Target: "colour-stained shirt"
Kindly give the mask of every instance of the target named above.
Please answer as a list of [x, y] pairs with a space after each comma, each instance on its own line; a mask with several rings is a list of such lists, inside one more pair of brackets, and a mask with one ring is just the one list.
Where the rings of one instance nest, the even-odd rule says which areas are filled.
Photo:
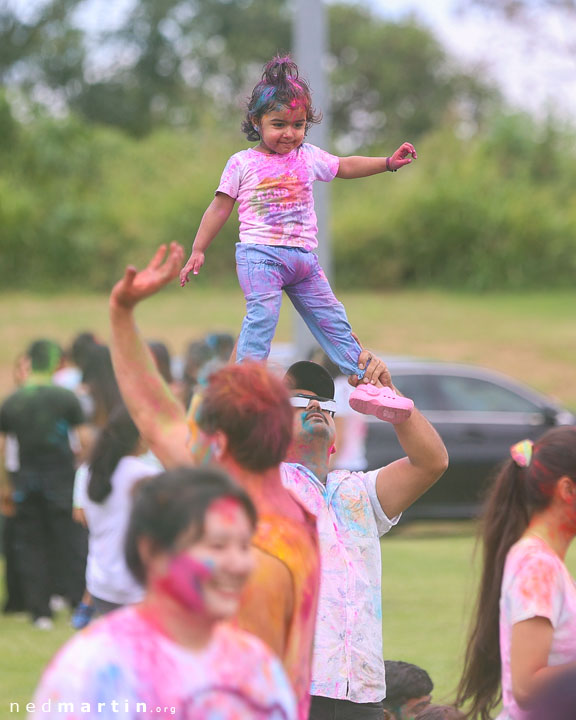
[[[308, 720], [310, 704], [310, 687], [312, 672], [313, 645], [317, 615], [320, 580], [320, 558], [318, 536], [315, 517], [302, 508], [305, 517], [304, 522], [297, 522], [283, 516], [275, 515], [263, 515], [259, 517], [257, 530], [253, 538], [253, 545], [260, 550], [281, 561], [289, 571], [293, 590], [293, 599], [292, 617], [286, 639], [282, 662], [296, 694], [299, 720]], [[268, 613], [264, 603], [258, 603], [263, 617]], [[268, 601], [274, 603], [273, 597]]]
[[226, 624], [218, 624], [208, 645], [201, 650], [193, 651], [175, 643], [163, 634], [133, 606], [112, 613], [91, 624], [62, 648], [45, 671], [34, 698], [34, 708], [30, 708], [29, 720], [40, 717], [50, 720], [82, 720], [87, 717], [103, 720], [233, 720], [295, 720], [296, 712], [293, 694], [280, 662], [257, 638]]
[[239, 238], [241, 242], [280, 246], [297, 247], [312, 251], [317, 245], [317, 220], [314, 208], [313, 185], [314, 180], [329, 182], [336, 176], [339, 166], [339, 158], [311, 144], [305, 143], [286, 154], [266, 154], [252, 148], [238, 152], [231, 157], [225, 167], [217, 191], [224, 193], [237, 200], [240, 225]]
[[536, 537], [525, 537], [512, 546], [507, 556], [503, 577], [500, 601], [500, 646], [502, 665], [503, 710], [498, 716], [498, 720], [522, 720], [529, 716], [518, 707], [513, 695], [510, 662], [512, 628], [514, 624], [536, 617], [548, 618], [553, 628], [553, 638], [548, 661], [549, 667], [576, 661], [576, 585], [563, 562], [545, 542]]
[[315, 636], [311, 694], [357, 702], [380, 702], [386, 695], [385, 676], [382, 648], [382, 617], [380, 536], [388, 532], [398, 521], [400, 516], [389, 519], [381, 508], [376, 492], [377, 470], [365, 473], [337, 470], [328, 474], [326, 485], [322, 484], [311, 471], [301, 465], [284, 463], [281, 467], [283, 483], [317, 519], [321, 558], [320, 597]]

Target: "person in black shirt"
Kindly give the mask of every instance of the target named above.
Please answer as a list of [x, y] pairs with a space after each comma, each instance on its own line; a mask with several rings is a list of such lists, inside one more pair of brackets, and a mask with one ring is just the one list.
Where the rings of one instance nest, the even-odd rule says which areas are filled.
[[76, 430], [81, 446], [85, 437], [83, 412], [74, 392], [52, 384], [52, 375], [60, 362], [61, 351], [58, 345], [48, 340], [37, 340], [29, 347], [27, 354], [30, 360], [31, 372], [24, 384], [6, 399], [0, 408], [0, 435], [10, 434], [17, 439], [19, 456], [18, 470], [11, 475], [9, 491], [4, 490], [4, 495], [10, 494], [15, 507], [14, 526], [15, 552], [18, 572], [21, 580], [27, 610], [38, 627], [50, 628], [51, 613], [49, 604], [51, 583], [48, 549], [52, 548], [62, 571], [58, 573], [65, 579], [65, 596], [72, 607], [80, 601], [84, 587], [86, 548], [85, 529], [72, 520], [72, 500], [76, 458], [70, 442], [70, 432]]

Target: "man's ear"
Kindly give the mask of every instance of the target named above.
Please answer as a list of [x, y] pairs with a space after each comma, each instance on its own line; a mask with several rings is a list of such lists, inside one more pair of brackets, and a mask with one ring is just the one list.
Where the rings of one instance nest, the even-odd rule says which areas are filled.
[[217, 430], [211, 438], [210, 444], [213, 458], [219, 462], [225, 457], [228, 452], [228, 446], [229, 444], [227, 435], [221, 430]]

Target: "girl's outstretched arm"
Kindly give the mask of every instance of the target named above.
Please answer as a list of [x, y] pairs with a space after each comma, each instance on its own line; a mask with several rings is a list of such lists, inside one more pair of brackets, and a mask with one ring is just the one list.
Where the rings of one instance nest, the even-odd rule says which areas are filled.
[[180, 284], [183, 288], [189, 280], [189, 272], [197, 275], [205, 260], [204, 253], [228, 219], [234, 206], [235, 199], [224, 193], [218, 191], [204, 214], [197, 232], [190, 257], [180, 272]]
[[338, 171], [336, 176], [345, 179], [351, 179], [364, 177], [388, 171], [395, 171], [417, 159], [417, 154], [414, 147], [411, 143], [405, 142], [389, 157], [373, 157], [357, 156], [341, 157]]

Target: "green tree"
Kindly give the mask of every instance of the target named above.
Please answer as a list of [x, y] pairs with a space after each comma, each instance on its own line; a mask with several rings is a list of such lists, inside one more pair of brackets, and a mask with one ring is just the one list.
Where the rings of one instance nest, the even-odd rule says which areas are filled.
[[[100, 57], [107, 48], [111, 66], [91, 71], [87, 37], [73, 24], [74, 9], [81, 5], [80, 0], [46, 0], [36, 15], [25, 21], [13, 9], [0, 15], [0, 72], [13, 83], [31, 89], [48, 88], [69, 106], [91, 121], [117, 126], [139, 137], [162, 125], [196, 125], [206, 115], [229, 122], [257, 79], [261, 67], [274, 53], [291, 48], [291, 1], [285, 0], [137, 0], [120, 27], [99, 35]], [[452, 66], [449, 58], [430, 30], [411, 21], [396, 24], [385, 20], [358, 4], [328, 4], [334, 132], [353, 146], [369, 143], [385, 131], [388, 136], [416, 138], [449, 116], [465, 112], [476, 120], [490, 108], [494, 93]]]
[[28, 91], [36, 89], [47, 91], [56, 95], [59, 100], [66, 103], [81, 91], [84, 75], [84, 66], [86, 55], [83, 33], [73, 24], [72, 15], [79, 0], [52, 0], [38, 5], [24, 18], [5, 0], [0, 0], [0, 81], [4, 84], [14, 84]]

